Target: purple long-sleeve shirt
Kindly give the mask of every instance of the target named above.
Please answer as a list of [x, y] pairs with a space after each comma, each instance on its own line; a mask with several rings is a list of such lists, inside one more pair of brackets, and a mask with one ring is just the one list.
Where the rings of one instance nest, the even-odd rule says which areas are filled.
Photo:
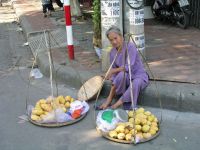
[[[112, 84], [115, 86], [116, 90], [115, 89], [116, 95], [121, 95], [120, 100], [122, 100], [125, 109], [129, 109], [131, 108], [133, 103], [134, 103], [134, 107], [136, 107], [140, 90], [144, 89], [148, 84], [148, 75], [145, 70], [142, 62], [138, 52], [134, 44], [132, 43], [124, 43], [122, 49], [118, 54], [116, 58], [116, 60], [115, 57], [117, 53], [117, 49], [113, 47], [110, 53], [110, 63], [111, 61], [111, 64], [115, 58], [115, 60], [113, 64], [112, 68], [124, 67], [125, 68], [125, 72], [122, 71], [117, 73], [113, 75], [112, 76], [111, 81], [112, 79]], [[128, 55], [129, 55], [130, 61], [131, 75], [132, 89], [130, 86], [130, 79], [128, 63]], [[128, 50], [128, 54], [125, 59], [126, 50]], [[131, 95], [131, 94], [133, 94], [133, 100]]]
[[[125, 65], [124, 67], [125, 53], [127, 48], [130, 59], [131, 75], [132, 80], [136, 78], [140, 78], [147, 82], [148, 82], [148, 76], [145, 70], [142, 62], [138, 52], [134, 44], [129, 42], [128, 44], [126, 43], [123, 44], [123, 47], [121, 52], [119, 52], [117, 57], [112, 67], [112, 68], [125, 67], [126, 72], [128, 73], [128, 76], [130, 79], [129, 74], [128, 61], [128, 55], [126, 55], [126, 60]], [[117, 50], [116, 48], [112, 48], [110, 54], [110, 63], [112, 63], [117, 52]], [[112, 81], [115, 78], [116, 74], [112, 76]]]

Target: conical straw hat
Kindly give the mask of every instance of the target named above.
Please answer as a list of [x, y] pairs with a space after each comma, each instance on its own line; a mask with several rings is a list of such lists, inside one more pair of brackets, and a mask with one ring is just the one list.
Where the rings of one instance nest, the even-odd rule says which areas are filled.
[[95, 76], [85, 82], [81, 87], [78, 92], [77, 97], [77, 99], [83, 101], [87, 101], [93, 98], [94, 98], [94, 97], [98, 92], [101, 87], [103, 80], [104, 79], [100, 76]]

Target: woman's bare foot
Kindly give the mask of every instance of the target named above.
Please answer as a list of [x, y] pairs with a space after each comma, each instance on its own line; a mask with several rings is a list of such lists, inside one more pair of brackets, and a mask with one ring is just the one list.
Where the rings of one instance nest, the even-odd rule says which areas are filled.
[[110, 107], [113, 109], [115, 109], [119, 107], [123, 104], [123, 101], [122, 100], [118, 100], [118, 101]]
[[112, 84], [111, 89], [109, 95], [104, 103], [98, 108], [103, 109], [109, 108], [107, 107], [110, 105], [115, 94], [115, 89], [117, 88], [113, 85]]

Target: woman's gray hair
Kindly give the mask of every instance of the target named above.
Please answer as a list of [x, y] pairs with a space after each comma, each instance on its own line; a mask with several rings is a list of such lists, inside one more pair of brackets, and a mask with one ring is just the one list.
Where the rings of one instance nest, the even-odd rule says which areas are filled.
[[106, 32], [106, 35], [107, 39], [109, 35], [112, 31], [113, 32], [121, 36], [122, 36], [121, 30], [117, 27], [115, 26], [111, 26]]

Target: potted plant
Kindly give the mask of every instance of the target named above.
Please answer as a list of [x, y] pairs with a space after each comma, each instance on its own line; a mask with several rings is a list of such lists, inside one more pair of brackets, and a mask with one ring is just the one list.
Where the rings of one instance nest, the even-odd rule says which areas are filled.
[[93, 13], [92, 17], [93, 25], [94, 34], [93, 37], [93, 43], [94, 47], [102, 48], [100, 47], [102, 47], [101, 38], [101, 15], [100, 4], [100, 0], [94, 0], [93, 3]]

